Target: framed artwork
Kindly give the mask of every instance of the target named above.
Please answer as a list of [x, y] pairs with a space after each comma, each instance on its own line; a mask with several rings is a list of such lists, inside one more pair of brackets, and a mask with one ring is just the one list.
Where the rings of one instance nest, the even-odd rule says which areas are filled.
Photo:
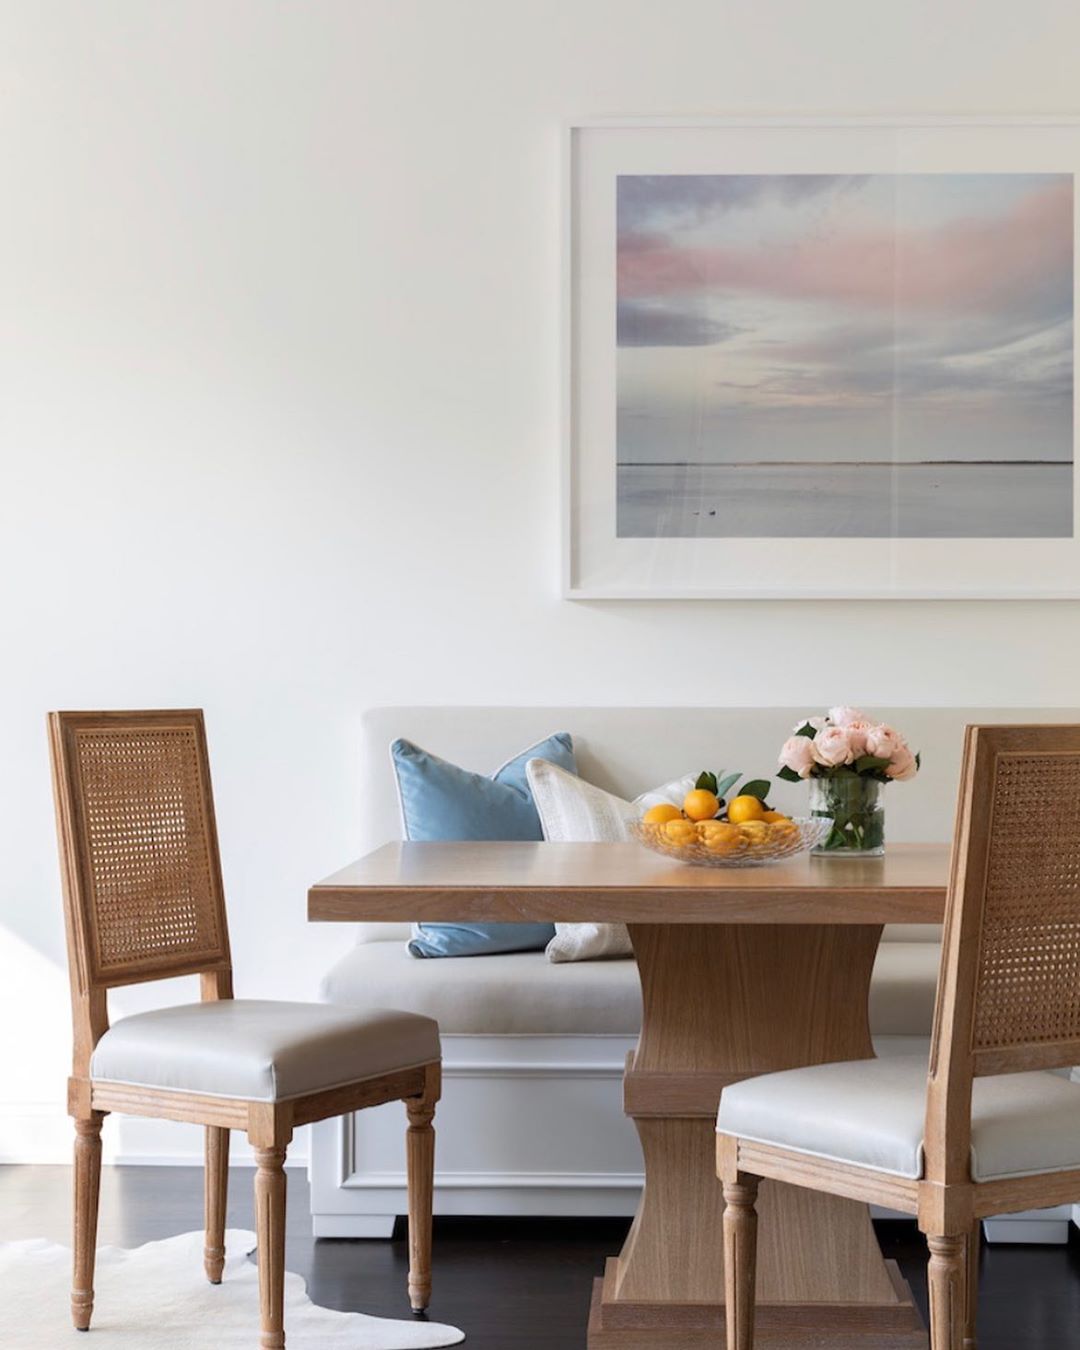
[[791, 121], [726, 120], [578, 124], [567, 130], [564, 594], [579, 598], [694, 597], [1080, 597], [1075, 475], [1075, 175], [1080, 172], [1080, 124], [1061, 120]]

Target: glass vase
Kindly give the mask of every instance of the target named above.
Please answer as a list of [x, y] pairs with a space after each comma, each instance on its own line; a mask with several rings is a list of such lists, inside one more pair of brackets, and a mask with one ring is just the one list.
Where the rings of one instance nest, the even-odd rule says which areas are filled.
[[884, 854], [884, 809], [881, 799], [882, 783], [875, 779], [841, 771], [832, 776], [814, 777], [809, 780], [811, 817], [830, 817], [834, 824], [828, 836], [812, 850], [814, 854], [842, 857], [875, 857]]

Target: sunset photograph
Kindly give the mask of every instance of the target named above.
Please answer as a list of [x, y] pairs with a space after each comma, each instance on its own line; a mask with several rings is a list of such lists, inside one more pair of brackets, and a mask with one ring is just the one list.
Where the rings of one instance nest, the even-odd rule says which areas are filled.
[[617, 529], [619, 537], [739, 536], [1063, 538], [1073, 535], [1073, 175], [1062, 173], [914, 173], [904, 174], [620, 175], [617, 179]]

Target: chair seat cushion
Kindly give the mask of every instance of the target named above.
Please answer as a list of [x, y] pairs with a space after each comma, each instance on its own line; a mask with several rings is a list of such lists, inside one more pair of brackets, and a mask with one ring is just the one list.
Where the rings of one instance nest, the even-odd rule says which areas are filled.
[[542, 952], [509, 953], [482, 960], [448, 957], [435, 961], [415, 961], [400, 942], [365, 943], [348, 952], [324, 977], [319, 995], [328, 1002], [365, 1009], [392, 1001], [437, 1019], [444, 1034], [482, 1035], [517, 1034], [637, 1035], [641, 1022], [641, 996], [636, 964], [632, 959], [552, 964]]
[[91, 1059], [91, 1079], [169, 1090], [261, 1101], [281, 1101], [435, 1061], [440, 1058], [439, 1028], [435, 1021], [412, 1013], [371, 1009], [366, 1012], [320, 1004], [246, 1000], [222, 1000], [181, 1005], [134, 1015], [118, 1021], [100, 1040]]
[[[827, 1064], [760, 1076], [724, 1088], [718, 1119], [718, 1132], [830, 1160], [854, 1164], [910, 1179], [922, 1178], [927, 1066], [924, 1056], [897, 1056], [884, 1059]], [[975, 1079], [973, 1095], [971, 1168], [973, 1181], [986, 1181], [1080, 1168], [1080, 1085], [1052, 1072], [1032, 1072]]]

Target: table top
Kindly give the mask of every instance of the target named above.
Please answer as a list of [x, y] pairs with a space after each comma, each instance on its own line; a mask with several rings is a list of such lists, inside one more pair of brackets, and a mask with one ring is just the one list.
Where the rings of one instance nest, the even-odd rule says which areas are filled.
[[636, 843], [579, 844], [474, 842], [390, 843], [312, 886], [308, 894], [308, 919], [315, 921], [731, 923], [930, 923], [942, 921], [949, 871], [949, 846], [944, 844], [891, 844], [881, 859], [844, 859], [803, 855], [768, 866], [726, 869], [697, 867], [670, 861]]

